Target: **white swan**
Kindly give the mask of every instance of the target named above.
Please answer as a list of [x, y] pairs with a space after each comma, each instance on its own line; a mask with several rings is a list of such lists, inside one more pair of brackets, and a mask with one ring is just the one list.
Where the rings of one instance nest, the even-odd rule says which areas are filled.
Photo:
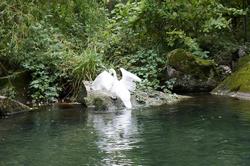
[[105, 71], [104, 71], [98, 75], [92, 84], [92, 89], [95, 90], [105, 90], [111, 92], [113, 96], [114, 95], [120, 98], [124, 104], [126, 108], [132, 109], [132, 105], [130, 99], [130, 92], [134, 91], [136, 87], [136, 83], [134, 82], [139, 82], [142, 80], [134, 74], [129, 72], [122, 68], [120, 68], [122, 75], [122, 79], [120, 80], [118, 80], [116, 73], [117, 72], [113, 69], [110, 69], [109, 72]]

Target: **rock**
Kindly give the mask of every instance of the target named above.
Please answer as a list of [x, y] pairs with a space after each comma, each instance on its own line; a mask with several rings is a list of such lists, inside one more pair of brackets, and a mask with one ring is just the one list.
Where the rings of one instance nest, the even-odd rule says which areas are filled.
[[8, 98], [4, 96], [0, 96], [0, 116], [8, 116], [14, 114], [15, 114], [23, 112], [31, 111], [32, 109], [29, 107], [15, 100], [11, 99]]
[[178, 76], [180, 74], [177, 70], [170, 66], [167, 66], [167, 77], [170, 78], [174, 78]]
[[195, 92], [210, 91], [215, 87], [217, 86], [220, 80], [219, 73], [215, 63], [211, 60], [205, 60], [196, 56], [195, 56], [188, 52], [182, 49], [178, 49], [171, 51], [167, 56], [168, 61], [168, 65], [166, 68], [165, 80], [163, 81], [167, 81], [171, 78], [174, 78], [175, 80], [173, 83], [173, 91], [176, 92]]
[[214, 60], [219, 64], [222, 65], [230, 66], [231, 70], [235, 71], [235, 67], [236, 67], [238, 62], [240, 58], [244, 57], [250, 51], [249, 48], [248, 49], [246, 45], [239, 46], [233, 45], [229, 47], [228, 47], [225, 49], [222, 48], [221, 51], [217, 52], [217, 54], [213, 55]]
[[76, 83], [71, 80], [70, 81], [66, 80], [63, 82], [66, 82], [63, 86], [58, 98], [58, 103], [66, 103], [73, 104], [73, 105], [77, 103], [82, 105], [85, 106], [85, 101], [84, 99], [87, 95], [87, 91], [85, 86], [81, 81], [81, 84]]
[[87, 107], [92, 108], [94, 108], [95, 111], [105, 111], [117, 109], [121, 109], [124, 108], [122, 101], [118, 98], [112, 98], [112, 96], [108, 93], [104, 91], [91, 91], [93, 90], [89, 91], [87, 97], [85, 97], [85, 99]]
[[140, 107], [145, 106], [143, 107], [157, 106], [165, 104], [170, 104], [179, 101], [180, 97], [179, 95], [167, 93], [162, 93], [164, 92], [154, 90], [150, 90], [146, 92], [143, 92], [139, 90], [138, 90], [133, 93], [135, 94], [132, 94], [132, 104], [138, 107]]
[[222, 95], [226, 95], [234, 97], [247, 99], [250, 93], [250, 56], [248, 55], [249, 56], [245, 56], [240, 59], [236, 67], [236, 71], [234, 72], [229, 76], [215, 88], [212, 92], [212, 94]]
[[230, 67], [226, 65], [219, 65], [217, 68], [218, 72], [220, 76], [221, 80], [223, 80], [232, 73], [232, 71]]
[[77, 94], [75, 94], [75, 100], [73, 101], [75, 101], [84, 105], [85, 105], [85, 100], [84, 99], [87, 95], [87, 91], [85, 86], [84, 85], [84, 84], [80, 86], [78, 90]]
[[[87, 95], [85, 98], [86, 105], [90, 108], [92, 108], [96, 111], [105, 111], [125, 108], [122, 102], [119, 98], [114, 98], [109, 92], [103, 91], [94, 91], [90, 89], [91, 82], [87, 82], [85, 81], [84, 83], [87, 90]], [[152, 90], [147, 92], [139, 91], [141, 90], [137, 90], [131, 94], [131, 102], [133, 106], [133, 108], [143, 107], [156, 106], [164, 104], [168, 104], [173, 103], [179, 101], [181, 97], [179, 95], [175, 95]]]
[[240, 58], [246, 55], [247, 50], [247, 46], [245, 45], [241, 46], [240, 46], [238, 50], [238, 52], [239, 58]]
[[96, 111], [104, 111], [118, 109], [124, 108], [122, 101], [118, 98], [114, 98], [109, 92], [103, 91], [93, 91], [91, 88], [92, 81], [85, 81], [82, 83], [86, 86], [85, 87], [87, 93], [87, 97], [86, 95], [84, 99], [87, 107], [92, 108]]
[[57, 102], [59, 103], [55, 103], [53, 106], [53, 108], [61, 110], [67, 110], [65, 109], [69, 110], [67, 109], [76, 110], [81, 110], [81, 111], [85, 110], [86, 106], [85, 108], [81, 103], [76, 103], [68, 102], [70, 103], [66, 102]]
[[231, 68], [229, 66], [225, 65], [219, 65], [218, 69], [220, 69], [223, 75], [230, 75], [232, 72]]

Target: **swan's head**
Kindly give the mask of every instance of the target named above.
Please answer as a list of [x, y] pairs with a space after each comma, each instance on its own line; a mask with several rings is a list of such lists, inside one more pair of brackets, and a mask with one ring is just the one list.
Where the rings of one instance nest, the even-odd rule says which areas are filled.
[[117, 77], [116, 72], [112, 67], [110, 70], [109, 68], [109, 73], [114, 77], [116, 78]]

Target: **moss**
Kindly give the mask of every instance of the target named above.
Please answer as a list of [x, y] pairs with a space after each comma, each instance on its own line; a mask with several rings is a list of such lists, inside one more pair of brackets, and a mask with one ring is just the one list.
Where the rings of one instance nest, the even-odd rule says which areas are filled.
[[237, 66], [237, 70], [231, 75], [224, 80], [217, 88], [212, 91], [216, 92], [221, 91], [240, 92], [244, 92], [249, 93], [250, 91], [250, 56], [246, 56], [246, 57], [241, 58]]
[[246, 56], [245, 56], [241, 58], [240, 59], [236, 67], [236, 71], [240, 69], [246, 65], [246, 64], [250, 63], [250, 55]]
[[216, 72], [215, 65], [214, 61], [210, 60], [205, 60], [201, 58], [197, 57], [186, 51], [182, 49], [176, 49], [168, 54], [168, 65], [169, 65], [177, 70], [186, 74], [189, 74], [197, 78], [202, 79], [207, 79], [210, 75], [212, 70], [215, 74]]

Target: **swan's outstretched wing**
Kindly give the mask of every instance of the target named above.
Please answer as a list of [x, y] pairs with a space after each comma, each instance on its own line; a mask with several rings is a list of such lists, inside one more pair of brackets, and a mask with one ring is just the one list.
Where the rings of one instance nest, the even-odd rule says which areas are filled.
[[105, 90], [110, 91], [113, 85], [115, 79], [114, 78], [109, 72], [105, 71], [104, 71], [98, 75], [95, 79], [92, 84], [92, 89], [95, 90]]
[[121, 68], [120, 69], [122, 73], [122, 79], [119, 81], [121, 82], [126, 86], [129, 91], [134, 91], [136, 87], [136, 83], [134, 82], [141, 82], [141, 79], [139, 77], [132, 73], [125, 70], [126, 69]]

